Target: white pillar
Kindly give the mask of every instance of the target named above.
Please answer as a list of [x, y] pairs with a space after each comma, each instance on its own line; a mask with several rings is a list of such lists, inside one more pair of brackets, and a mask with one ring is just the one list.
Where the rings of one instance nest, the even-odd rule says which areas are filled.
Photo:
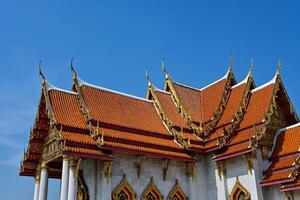
[[39, 200], [47, 200], [47, 196], [48, 184], [48, 168], [46, 166], [42, 166], [41, 171], [40, 187], [39, 194]]
[[69, 174], [68, 191], [68, 200], [76, 200], [77, 198], [77, 177], [75, 177], [76, 166], [74, 162], [71, 162], [70, 165], [69, 170]]
[[60, 200], [67, 200], [68, 194], [68, 189], [69, 173], [69, 165], [67, 157], [64, 156], [63, 159], [62, 169], [61, 184], [60, 196]]
[[39, 176], [39, 175], [35, 177], [35, 181], [34, 194], [33, 198], [34, 197], [33, 199], [36, 200], [38, 200], [39, 196], [40, 183]]

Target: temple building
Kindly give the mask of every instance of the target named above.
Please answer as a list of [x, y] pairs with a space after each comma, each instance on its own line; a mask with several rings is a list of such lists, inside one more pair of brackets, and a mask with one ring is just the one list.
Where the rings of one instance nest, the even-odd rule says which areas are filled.
[[137, 97], [90, 84], [79, 78], [72, 64], [73, 82], [71, 91], [57, 88], [50, 84], [40, 70], [42, 82], [40, 99], [36, 116], [20, 168], [20, 175], [34, 177], [34, 200], [47, 200], [49, 178], [60, 179], [60, 200], [209, 200], [293, 200], [300, 199], [300, 123], [280, 76], [280, 63], [273, 79], [260, 86], [256, 86], [252, 74], [252, 65], [244, 80], [237, 82], [232, 69], [232, 62], [224, 76], [212, 83], [202, 88], [191, 87], [177, 82], [170, 75], [162, 62], [165, 79], [164, 88], [160, 89], [154, 86], [147, 74], [147, 94], [145, 98]]

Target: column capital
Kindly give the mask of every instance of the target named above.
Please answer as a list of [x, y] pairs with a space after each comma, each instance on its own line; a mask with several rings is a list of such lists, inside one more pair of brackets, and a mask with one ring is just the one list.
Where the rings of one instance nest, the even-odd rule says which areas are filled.
[[48, 169], [49, 168], [45, 162], [42, 162], [41, 167], [41, 169]]
[[35, 182], [39, 183], [40, 181], [40, 174], [37, 174], [37, 176], [36, 174], [34, 178]]

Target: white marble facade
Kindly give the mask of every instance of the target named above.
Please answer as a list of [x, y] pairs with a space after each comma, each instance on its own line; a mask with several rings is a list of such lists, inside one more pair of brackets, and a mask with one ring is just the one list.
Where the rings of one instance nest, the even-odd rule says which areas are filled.
[[[114, 189], [121, 181], [125, 173], [127, 180], [134, 190], [136, 194], [136, 199], [141, 199], [142, 194], [149, 183], [152, 176], [155, 183], [164, 197], [165, 200], [175, 184], [177, 179], [182, 189], [189, 200], [224, 200], [228, 199], [237, 179], [247, 190], [251, 195], [251, 200], [271, 200], [275, 199], [282, 200], [286, 199], [285, 193], [279, 191], [279, 186], [261, 187], [259, 182], [262, 177], [262, 170], [265, 166], [266, 162], [261, 160], [258, 154], [254, 160], [253, 165], [254, 169], [250, 172], [245, 161], [241, 156], [236, 158], [228, 159], [226, 163], [227, 172], [225, 176], [219, 178], [215, 162], [211, 159], [212, 155], [207, 155], [199, 158], [196, 164], [196, 177], [194, 180], [186, 175], [185, 162], [180, 162], [170, 161], [165, 182], [163, 179], [163, 169], [165, 165], [165, 161], [157, 159], [145, 158], [142, 163], [140, 177], [137, 176], [137, 169], [136, 165], [141, 161], [140, 157], [135, 156], [116, 154], [112, 166], [112, 175], [111, 179], [107, 179], [104, 173], [104, 163], [100, 161], [88, 159], [82, 161], [81, 168], [83, 171], [84, 178], [88, 188], [91, 200], [109, 200]], [[300, 192], [298, 191], [292, 194], [295, 199], [300, 199]]]

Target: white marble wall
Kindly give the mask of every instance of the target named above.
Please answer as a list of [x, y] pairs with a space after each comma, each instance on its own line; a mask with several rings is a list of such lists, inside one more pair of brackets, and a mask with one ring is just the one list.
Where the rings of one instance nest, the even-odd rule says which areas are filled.
[[[264, 163], [258, 158], [254, 160], [254, 169], [251, 174], [248, 170], [246, 163], [241, 157], [227, 160], [227, 173], [225, 177], [219, 178], [215, 162], [211, 160], [211, 155], [200, 156], [196, 164], [196, 174], [197, 176], [195, 180], [187, 177], [186, 172], [185, 163], [172, 161], [170, 162], [165, 182], [163, 179], [163, 167], [167, 164], [163, 160], [146, 158], [143, 162], [141, 173], [138, 179], [136, 165], [140, 161], [140, 157], [134, 156], [116, 154], [112, 166], [112, 178], [110, 182], [104, 175], [104, 164], [102, 161], [90, 160], [83, 160], [81, 167], [83, 170], [84, 178], [88, 187], [91, 200], [106, 200], [111, 199], [111, 194], [114, 189], [120, 182], [125, 174], [128, 181], [134, 189], [137, 195], [137, 199], [141, 199], [141, 195], [153, 176], [154, 181], [160, 190], [166, 200], [169, 193], [175, 184], [177, 178], [182, 189], [189, 198], [189, 200], [200, 200], [204, 199], [217, 200], [227, 200], [238, 176], [240, 182], [251, 194], [251, 200], [259, 200], [284, 199], [284, 194], [278, 190], [278, 187], [267, 187], [262, 189], [259, 183], [261, 177], [261, 173]], [[298, 198], [300, 194], [300, 191], [293, 195]]]

